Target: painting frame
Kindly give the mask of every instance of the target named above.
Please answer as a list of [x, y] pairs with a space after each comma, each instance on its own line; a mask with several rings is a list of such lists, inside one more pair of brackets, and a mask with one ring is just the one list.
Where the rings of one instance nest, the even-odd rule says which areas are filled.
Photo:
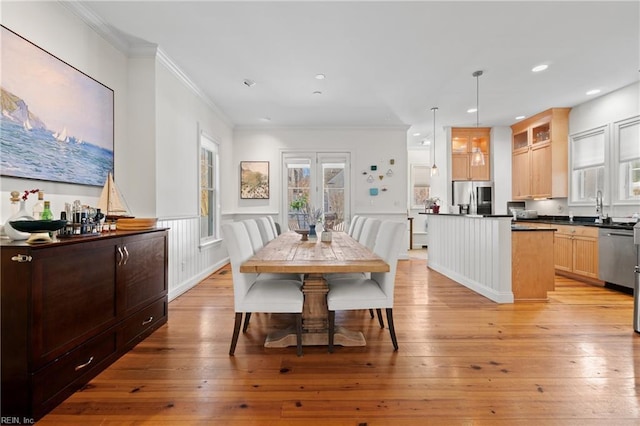
[[240, 161], [240, 199], [270, 199], [270, 166], [269, 161]]
[[2, 72], [1, 90], [2, 104], [0, 143], [3, 156], [0, 160], [0, 175], [16, 178], [92, 186], [103, 186], [109, 173], [114, 173], [115, 117], [115, 97], [114, 90], [5, 26], [0, 24]]

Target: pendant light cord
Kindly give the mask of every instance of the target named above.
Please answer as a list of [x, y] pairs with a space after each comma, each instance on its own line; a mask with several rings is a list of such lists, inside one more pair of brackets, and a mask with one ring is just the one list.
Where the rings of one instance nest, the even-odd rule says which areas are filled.
[[472, 76], [473, 75], [476, 79], [476, 127], [479, 127], [479, 78], [482, 74], [483, 76], [483, 71], [480, 70], [473, 72]]

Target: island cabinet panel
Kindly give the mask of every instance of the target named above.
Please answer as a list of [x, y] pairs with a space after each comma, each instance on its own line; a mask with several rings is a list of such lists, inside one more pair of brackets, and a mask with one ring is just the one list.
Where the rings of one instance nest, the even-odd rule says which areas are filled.
[[167, 231], [161, 229], [141, 232], [117, 232], [96, 236], [72, 238], [50, 243], [30, 246], [23, 242], [1, 242], [1, 338], [2, 374], [1, 393], [2, 415], [37, 420], [87, 382], [141, 340], [167, 321]]
[[548, 248], [553, 246], [554, 235], [552, 229], [545, 230], [542, 228], [538, 231], [532, 231], [512, 232], [512, 284], [514, 300], [519, 301], [548, 300], [547, 292], [555, 290], [554, 271], [554, 252]]

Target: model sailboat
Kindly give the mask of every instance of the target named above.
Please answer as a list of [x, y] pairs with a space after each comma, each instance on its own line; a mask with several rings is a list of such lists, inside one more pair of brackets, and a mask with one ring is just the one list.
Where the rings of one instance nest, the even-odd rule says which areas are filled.
[[115, 184], [112, 174], [109, 172], [97, 206], [105, 215], [107, 219], [129, 218], [133, 217], [128, 212], [128, 208]]

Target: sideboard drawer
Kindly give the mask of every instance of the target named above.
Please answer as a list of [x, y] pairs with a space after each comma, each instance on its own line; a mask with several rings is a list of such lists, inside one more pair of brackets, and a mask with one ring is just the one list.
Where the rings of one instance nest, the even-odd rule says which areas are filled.
[[154, 330], [167, 321], [167, 298], [163, 297], [135, 314], [123, 322], [119, 330], [119, 347], [133, 346], [137, 343], [138, 337], [145, 337], [148, 331]]
[[[34, 373], [33, 377], [34, 387], [33, 399], [35, 407], [55, 401], [55, 397], [63, 390], [74, 383], [77, 379], [83, 378], [78, 383], [78, 388], [99, 372], [114, 359], [117, 351], [116, 338], [116, 332], [112, 329], [100, 335], [61, 357]], [[70, 393], [66, 392], [61, 394], [65, 399]], [[56, 400], [55, 404], [61, 402]]]

